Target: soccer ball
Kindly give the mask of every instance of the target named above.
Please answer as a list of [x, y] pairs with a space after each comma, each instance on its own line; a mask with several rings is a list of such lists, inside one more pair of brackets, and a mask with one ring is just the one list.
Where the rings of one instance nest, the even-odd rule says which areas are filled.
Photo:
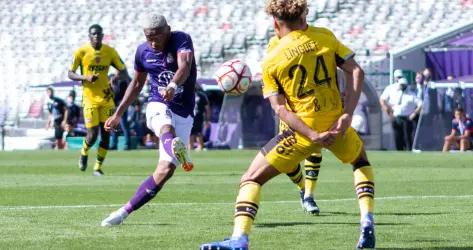
[[250, 69], [246, 63], [239, 59], [234, 59], [223, 63], [216, 72], [215, 75], [216, 80], [221, 90], [225, 93], [231, 95], [239, 95], [245, 93], [248, 89], [251, 83], [251, 73]]

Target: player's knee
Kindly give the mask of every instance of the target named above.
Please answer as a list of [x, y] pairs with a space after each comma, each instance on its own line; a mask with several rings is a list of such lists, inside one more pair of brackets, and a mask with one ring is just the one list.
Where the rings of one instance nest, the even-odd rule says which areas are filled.
[[354, 171], [358, 169], [363, 167], [370, 166], [370, 162], [365, 157], [361, 157], [358, 159], [353, 163], [352, 162], [353, 170]]
[[160, 166], [156, 169], [155, 174], [159, 176], [164, 176], [168, 178], [172, 177], [173, 173], [174, 173], [175, 167], [172, 167], [171, 164], [166, 164], [164, 165], [160, 163]]
[[170, 133], [175, 133], [174, 128], [173, 129], [172, 125], [168, 124], [164, 125], [160, 128], [160, 133], [161, 135], [165, 133], [172, 132]]
[[98, 135], [98, 129], [96, 128], [92, 128], [87, 130], [86, 141], [86, 143], [90, 146], [94, 145], [97, 139]]

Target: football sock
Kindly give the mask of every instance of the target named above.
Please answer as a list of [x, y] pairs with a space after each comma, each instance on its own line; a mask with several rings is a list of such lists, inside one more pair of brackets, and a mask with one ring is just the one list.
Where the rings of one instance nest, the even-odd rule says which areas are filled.
[[174, 157], [174, 156], [172, 148], [172, 141], [174, 137], [172, 133], [170, 132], [165, 132], [167, 133], [163, 133], [160, 137], [160, 139], [163, 145], [164, 149], [168, 155]]
[[304, 198], [311, 197], [312, 197], [315, 190], [318, 178], [322, 156], [321, 154], [314, 153], [306, 159], [304, 164], [305, 172], [305, 190]]
[[250, 181], [246, 181], [241, 183], [239, 193], [236, 201], [234, 219], [234, 226], [233, 237], [239, 237], [243, 235], [248, 235], [258, 210], [258, 205], [259, 205], [261, 185], [255, 182]]
[[161, 187], [157, 185], [153, 177], [154, 176], [149, 176], [149, 177], [145, 179], [139, 187], [134, 195], [124, 207], [124, 208], [129, 214], [134, 211], [138, 209], [149, 201], [153, 198], [154, 198], [161, 188]]
[[304, 180], [303, 175], [300, 164], [298, 164], [297, 168], [292, 172], [287, 174], [287, 175], [291, 180], [292, 182], [298, 186], [299, 190], [305, 189], [304, 188]]
[[91, 147], [92, 146], [88, 144], [85, 138], [84, 138], [82, 147], [81, 151], [81, 155], [87, 156], [89, 151]]
[[108, 151], [108, 150], [102, 147], [99, 147], [97, 153], [97, 157], [96, 162], [94, 168], [94, 170], [100, 170], [102, 166], [104, 160]]
[[355, 169], [354, 172], [354, 181], [355, 189], [357, 194], [360, 210], [361, 218], [364, 218], [368, 213], [372, 214], [374, 209], [374, 177], [372, 168], [369, 164]]

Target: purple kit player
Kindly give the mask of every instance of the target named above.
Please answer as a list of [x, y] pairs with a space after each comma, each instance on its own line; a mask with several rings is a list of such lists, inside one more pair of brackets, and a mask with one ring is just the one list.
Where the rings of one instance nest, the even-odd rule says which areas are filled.
[[159, 161], [153, 174], [142, 183], [133, 197], [123, 207], [112, 213], [102, 221], [101, 226], [109, 226], [121, 224], [126, 217], [152, 199], [172, 176], [178, 162], [187, 171], [192, 170], [193, 166], [186, 149], [193, 123], [193, 113], [195, 102], [196, 67], [193, 52], [193, 46], [191, 38], [188, 34], [178, 31], [172, 31], [163, 16], [150, 13], [145, 15], [142, 21], [145, 36], [147, 41], [138, 46], [135, 57], [135, 73], [134, 78], [127, 89], [124, 97], [114, 114], [105, 122], [105, 128], [109, 130], [114, 128], [120, 123], [120, 118], [129, 105], [134, 101], [140, 92], [149, 74], [150, 94], [146, 111], [147, 126], [160, 138]]

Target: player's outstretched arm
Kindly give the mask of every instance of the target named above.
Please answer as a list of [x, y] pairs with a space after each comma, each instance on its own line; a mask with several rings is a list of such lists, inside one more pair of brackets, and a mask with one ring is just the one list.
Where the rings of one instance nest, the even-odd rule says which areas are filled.
[[134, 102], [146, 82], [147, 74], [146, 72], [135, 71], [135, 75], [131, 82], [128, 86], [125, 93], [123, 98], [113, 115], [107, 119], [104, 125], [105, 130], [109, 131], [117, 127], [124, 112], [132, 102]]
[[344, 71], [345, 75], [346, 82], [345, 87], [345, 100], [344, 113], [352, 115], [358, 103], [359, 98], [361, 93], [364, 81], [364, 72], [355, 60], [351, 58], [341, 65], [340, 68]]
[[348, 127], [350, 127], [353, 113], [358, 103], [359, 98], [362, 90], [364, 79], [364, 73], [362, 69], [352, 57], [340, 66], [344, 72], [346, 81], [345, 88], [345, 99], [344, 112], [337, 121], [330, 129], [330, 131], [335, 131], [343, 134]]
[[330, 131], [319, 133], [313, 130], [308, 126], [301, 120], [292, 112], [286, 109], [285, 105], [286, 101], [284, 95], [274, 95], [268, 97], [271, 104], [271, 106], [281, 120], [287, 124], [291, 128], [305, 136], [315, 143], [327, 146], [333, 143], [335, 139], [335, 136], [339, 133], [332, 131]]
[[85, 76], [80, 74], [78, 74], [72, 71], [73, 70], [68, 70], [68, 75], [69, 79], [76, 81], [82, 81], [80, 82], [86, 81], [93, 82], [98, 79], [98, 74], [94, 75]]
[[114, 114], [115, 115], [121, 116], [131, 103], [133, 103], [141, 91], [146, 81], [147, 76], [147, 72], [143, 72], [135, 71], [135, 73], [134, 77], [131, 82], [128, 86], [125, 93], [123, 98]]

